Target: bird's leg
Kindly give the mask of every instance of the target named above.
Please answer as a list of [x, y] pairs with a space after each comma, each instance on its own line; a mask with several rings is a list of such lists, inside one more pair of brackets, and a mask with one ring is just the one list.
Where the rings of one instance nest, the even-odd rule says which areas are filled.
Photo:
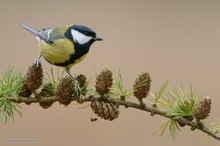
[[67, 74], [71, 77], [74, 83], [74, 87], [76, 94], [77, 98], [78, 97], [80, 89], [79, 89], [77, 81], [75, 77], [70, 73], [70, 69], [68, 68], [66, 68], [66, 70]]
[[39, 64], [41, 64], [40, 58], [42, 57], [42, 53], [35, 61], [35, 65], [37, 68]]

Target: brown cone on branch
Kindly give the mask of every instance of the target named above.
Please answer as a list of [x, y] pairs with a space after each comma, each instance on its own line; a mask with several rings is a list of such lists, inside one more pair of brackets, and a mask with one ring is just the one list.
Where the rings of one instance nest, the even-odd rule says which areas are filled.
[[57, 88], [57, 90], [56, 95], [60, 104], [63, 104], [67, 106], [69, 104], [74, 100], [74, 95], [75, 91], [74, 88], [74, 84], [72, 78], [68, 77], [66, 77], [62, 79], [59, 84]]
[[81, 89], [86, 83], [86, 76], [82, 74], [78, 74], [80, 75], [77, 75], [76, 79], [77, 79], [79, 86]]
[[52, 106], [53, 102], [39, 102], [39, 104], [43, 109], [47, 109]]
[[80, 75], [77, 75], [76, 79], [79, 85], [81, 91], [80, 92], [81, 94], [85, 96], [88, 90], [87, 91], [88, 85], [88, 84], [86, 76], [82, 74], [78, 74]]
[[32, 93], [35, 94], [36, 97], [36, 90], [42, 85], [43, 79], [43, 70], [41, 64], [37, 64], [39, 65], [37, 66], [34, 64], [28, 68], [26, 75], [23, 82], [24, 86], [30, 90], [31, 90]]
[[202, 99], [196, 104], [194, 109], [193, 114], [197, 121], [203, 120], [204, 119], [208, 117], [210, 113], [211, 109], [211, 100], [208, 96]]
[[113, 83], [113, 74], [111, 70], [107, 69], [103, 70], [96, 78], [96, 83], [95, 87], [97, 92], [102, 96], [103, 96], [109, 92], [111, 87]]
[[133, 93], [134, 95], [139, 101], [141, 105], [144, 105], [143, 101], [144, 100], [142, 99], [147, 97], [150, 90], [151, 83], [151, 79], [149, 73], [142, 73], [135, 81], [134, 85], [133, 86], [134, 93]]
[[106, 102], [106, 101], [95, 100], [91, 102], [91, 105], [90, 105], [95, 114], [100, 117], [106, 120], [110, 120], [111, 121], [117, 118], [119, 114], [119, 112], [118, 108], [114, 105]]
[[24, 85], [23, 83], [20, 91], [18, 94], [19, 96], [26, 97], [30, 97], [32, 93], [30, 89], [29, 89], [25, 86]]

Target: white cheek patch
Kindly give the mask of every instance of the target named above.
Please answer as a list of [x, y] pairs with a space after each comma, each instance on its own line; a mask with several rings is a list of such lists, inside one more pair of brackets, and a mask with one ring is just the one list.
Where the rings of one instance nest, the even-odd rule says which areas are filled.
[[71, 32], [74, 42], [78, 42], [80, 44], [84, 44], [88, 42], [92, 39], [92, 37], [84, 35], [85, 34], [80, 33], [80, 32], [73, 29], [72, 28]]

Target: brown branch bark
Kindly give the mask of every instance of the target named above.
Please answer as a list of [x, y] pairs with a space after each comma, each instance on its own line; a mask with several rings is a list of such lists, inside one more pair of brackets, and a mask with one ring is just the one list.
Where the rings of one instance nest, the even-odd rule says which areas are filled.
[[[122, 105], [128, 108], [132, 108], [144, 111], [149, 112], [153, 115], [158, 115], [171, 119], [175, 118], [174, 117], [165, 111], [158, 108], [152, 105], [144, 105], [144, 106], [133, 102], [127, 101], [122, 100], [113, 98], [107, 98], [108, 102], [113, 103], [120, 105]], [[195, 121], [191, 121], [186, 119], [187, 118], [181, 118], [177, 120], [179, 121], [177, 122], [183, 123], [188, 126], [189, 126], [193, 129], [197, 129], [209, 135], [218, 140], [220, 140], [220, 133], [219, 133], [213, 128], [209, 126], [205, 125], [202, 124]], [[36, 98], [24, 97], [19, 97], [17, 98], [19, 99], [14, 102], [20, 103], [24, 103], [29, 104], [33, 103], [46, 102], [55, 102], [58, 100], [56, 96], [46, 97], [41, 97], [41, 96]], [[88, 96], [83, 99], [83, 102], [90, 102], [100, 98], [102, 97], [98, 97]]]

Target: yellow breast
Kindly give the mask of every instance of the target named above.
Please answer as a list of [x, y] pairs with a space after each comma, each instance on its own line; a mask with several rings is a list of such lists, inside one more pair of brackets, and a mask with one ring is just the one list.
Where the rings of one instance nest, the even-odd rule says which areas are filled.
[[40, 40], [39, 45], [40, 52], [45, 59], [52, 64], [56, 64], [63, 63], [69, 60], [70, 59], [70, 55], [74, 53], [74, 48], [73, 44], [70, 40], [66, 39], [60, 39], [55, 41], [51, 44], [48, 44], [46, 43], [42, 40]]

